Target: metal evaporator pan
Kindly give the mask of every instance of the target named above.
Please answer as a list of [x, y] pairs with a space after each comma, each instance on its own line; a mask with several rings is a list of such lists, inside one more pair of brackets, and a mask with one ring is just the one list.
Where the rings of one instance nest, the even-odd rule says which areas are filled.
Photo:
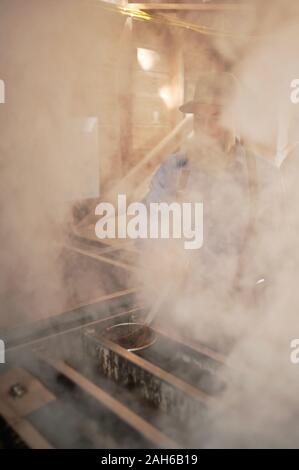
[[138, 351], [145, 349], [152, 345], [156, 342], [157, 338], [156, 333], [148, 326], [144, 324], [140, 323], [134, 323], [122, 323], [111, 326], [106, 329], [103, 334], [104, 337], [131, 352]]

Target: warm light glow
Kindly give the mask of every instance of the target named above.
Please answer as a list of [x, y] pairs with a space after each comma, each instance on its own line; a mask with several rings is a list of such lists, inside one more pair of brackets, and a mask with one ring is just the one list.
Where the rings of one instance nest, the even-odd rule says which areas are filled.
[[166, 86], [162, 86], [159, 91], [159, 95], [169, 109], [172, 109], [178, 106], [177, 100], [177, 94], [178, 96], [177, 89], [174, 87]]
[[158, 62], [159, 58], [159, 54], [156, 52], [152, 50], [143, 48], [137, 48], [137, 59], [140, 66], [143, 70], [148, 71], [152, 69], [154, 65]]

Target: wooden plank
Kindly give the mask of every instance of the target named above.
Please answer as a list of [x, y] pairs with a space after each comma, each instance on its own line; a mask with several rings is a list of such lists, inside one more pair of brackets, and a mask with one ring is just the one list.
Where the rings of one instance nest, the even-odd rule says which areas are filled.
[[133, 79], [133, 68], [134, 50], [132, 46], [132, 31], [133, 23], [131, 17], [127, 17], [125, 21], [119, 43], [120, 50], [117, 62], [117, 78], [119, 110], [119, 128], [120, 132], [119, 141], [119, 150], [115, 156], [114, 169], [114, 178], [117, 171], [122, 177], [128, 163], [128, 155], [130, 155], [132, 147], [132, 117], [133, 97], [132, 93]]
[[[55, 333], [50, 334], [34, 340], [28, 341], [19, 345], [14, 346], [10, 347], [6, 347], [6, 352], [10, 351], [9, 352], [22, 349], [22, 348], [31, 347], [37, 346], [48, 340], [54, 339], [67, 334], [74, 333], [86, 328], [94, 326], [102, 322], [106, 322], [110, 320], [110, 321], [116, 318], [121, 318], [135, 312], [139, 311], [143, 307], [137, 306], [130, 309], [113, 315], [82, 324], [78, 326], [71, 328]], [[128, 289], [128, 291], [121, 291], [124, 292], [134, 292], [134, 289]], [[83, 305], [86, 306], [86, 304]]]
[[152, 174], [154, 168], [159, 165], [166, 155], [170, 155], [175, 149], [179, 147], [186, 137], [192, 130], [192, 117], [188, 115], [182, 119], [176, 127], [152, 150], [140, 161], [119, 181], [116, 184], [107, 195], [109, 198], [123, 192], [130, 195], [129, 187], [132, 193], [138, 183], [150, 174]]
[[32, 449], [51, 449], [53, 448], [51, 444], [33, 427], [29, 421], [24, 418], [18, 417], [14, 411], [4, 402], [0, 402], [0, 414], [5, 420], [8, 424], [25, 443]]
[[[48, 449], [52, 448], [51, 444], [38, 432], [26, 418], [31, 413], [44, 406], [55, 399], [55, 396], [48, 390], [34, 377], [29, 373], [23, 369], [18, 368], [14, 368], [5, 373], [0, 376], [0, 413], [9, 425], [31, 449]], [[13, 397], [9, 392], [11, 387], [16, 384], [20, 384], [24, 387], [26, 391], [23, 396], [17, 397]]]
[[63, 245], [68, 249], [75, 252], [103, 262], [125, 270], [135, 272], [139, 272], [140, 268], [129, 265], [110, 258], [105, 257], [89, 251], [88, 250], [84, 250], [68, 244]]
[[178, 444], [166, 436], [160, 431], [121, 403], [115, 399], [74, 369], [62, 361], [58, 360], [58, 361], [42, 358], [45, 360], [54, 368], [72, 381], [86, 392], [93, 397], [121, 419], [151, 442], [159, 447], [170, 448], [179, 448]]
[[197, 11], [221, 11], [219, 12], [228, 11], [235, 11], [237, 12], [252, 9], [252, 6], [248, 5], [233, 3], [214, 4], [198, 3], [149, 3], [133, 3], [129, 2], [126, 9], [137, 10], [173, 10], [182, 11], [186, 10]]
[[[73, 232], [74, 236], [84, 240], [93, 241], [97, 242], [106, 246], [115, 250], [120, 249], [133, 252], [138, 254], [138, 250], [135, 246], [133, 240], [115, 238], [117, 239], [100, 239], [96, 236], [95, 231], [95, 227], [96, 219], [94, 216], [94, 224], [90, 223], [87, 225], [81, 224], [82, 220], [77, 226], [73, 227]], [[84, 219], [86, 224], [86, 220], [92, 215], [88, 214]], [[93, 213], [92, 217], [95, 215]]]
[[[17, 368], [13, 368], [0, 376], [0, 401], [7, 403], [16, 415], [20, 417], [24, 417], [40, 408], [55, 399], [54, 395], [47, 390], [38, 380], [29, 373], [23, 369]], [[14, 384], [20, 384], [27, 390], [22, 397], [16, 397], [12, 396], [9, 391]]]
[[133, 287], [135, 288], [131, 288], [114, 292], [109, 294], [102, 295], [87, 302], [85, 302], [81, 304], [77, 304], [75, 308], [80, 308], [98, 303], [116, 298], [124, 296], [130, 294], [138, 292], [138, 288]]

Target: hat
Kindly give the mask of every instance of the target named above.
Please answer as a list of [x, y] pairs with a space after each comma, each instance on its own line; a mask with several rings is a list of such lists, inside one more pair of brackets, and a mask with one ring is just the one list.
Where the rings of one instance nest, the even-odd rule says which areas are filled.
[[228, 72], [204, 72], [199, 75], [195, 88], [194, 99], [180, 106], [179, 110], [184, 113], [195, 113], [200, 104], [207, 104], [224, 105], [228, 103], [232, 93], [238, 85], [238, 81], [234, 75]]

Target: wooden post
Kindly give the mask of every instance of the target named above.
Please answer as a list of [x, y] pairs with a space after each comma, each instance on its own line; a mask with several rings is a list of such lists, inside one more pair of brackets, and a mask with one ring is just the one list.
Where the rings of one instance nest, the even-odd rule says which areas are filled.
[[123, 33], [121, 37], [120, 53], [119, 57], [118, 78], [117, 76], [118, 84], [119, 110], [120, 140], [120, 164], [119, 175], [123, 175], [125, 170], [125, 163], [132, 150], [132, 79], [133, 57], [132, 34], [132, 29], [133, 25], [132, 18], [127, 18], [125, 22]]

